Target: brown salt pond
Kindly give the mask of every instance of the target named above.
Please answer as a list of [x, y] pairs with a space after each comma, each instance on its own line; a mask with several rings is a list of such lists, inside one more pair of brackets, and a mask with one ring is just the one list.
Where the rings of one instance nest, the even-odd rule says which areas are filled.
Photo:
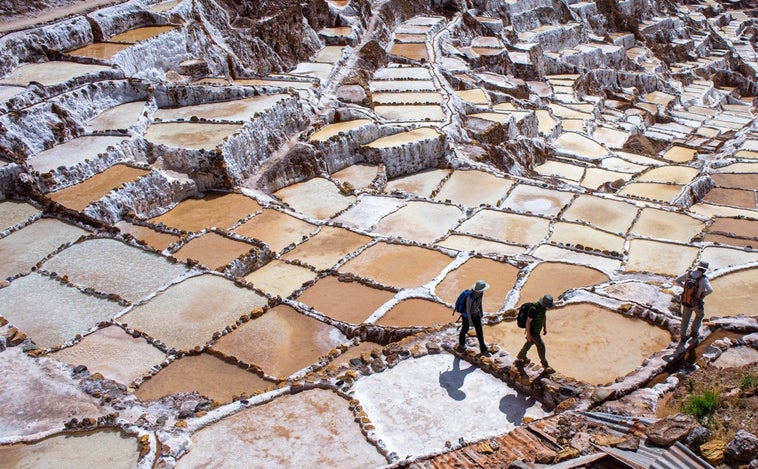
[[274, 195], [296, 211], [312, 218], [326, 220], [343, 210], [355, 202], [355, 196], [348, 196], [341, 193], [337, 185], [326, 179], [318, 177], [309, 180], [291, 185], [276, 191]]
[[180, 240], [180, 237], [174, 234], [159, 232], [145, 226], [137, 225], [124, 221], [120, 221], [114, 225], [121, 233], [132, 235], [137, 240], [142, 242], [156, 250], [162, 251], [172, 244]]
[[428, 52], [425, 43], [394, 43], [389, 53], [392, 55], [403, 57], [415, 61], [428, 60]]
[[248, 256], [251, 250], [255, 249], [254, 245], [234, 239], [212, 232], [208, 232], [198, 237], [191, 239], [177, 251], [173, 253], [173, 256], [180, 260], [185, 261], [192, 259], [207, 267], [212, 270], [218, 270], [220, 271], [234, 260], [241, 256]]
[[733, 246], [743, 247], [751, 249], [755, 248], [757, 244], [756, 240], [752, 239], [745, 239], [722, 235], [716, 234], [706, 233], [703, 239], [704, 241], [709, 242]]
[[[635, 370], [652, 354], [666, 348], [672, 339], [668, 331], [651, 325], [640, 319], [625, 316], [592, 304], [573, 304], [560, 308], [549, 310], [547, 317], [547, 334], [542, 336], [545, 342], [548, 362], [558, 373], [595, 385], [609, 384]], [[525, 341], [524, 330], [517, 327], [514, 321], [506, 321], [486, 328], [484, 334], [487, 341], [496, 343], [515, 357]], [[539, 364], [539, 359], [534, 346], [527, 355], [534, 363]]]
[[629, 253], [625, 268], [629, 272], [647, 272], [672, 276], [677, 276], [689, 269], [697, 256], [698, 248], [690, 246], [642, 239], [631, 239], [629, 246]]
[[454, 171], [444, 184], [435, 197], [435, 200], [444, 201], [450, 200], [451, 202], [470, 207], [476, 207], [482, 204], [488, 204], [494, 206], [501, 200], [514, 184], [512, 180], [496, 176], [486, 172], [473, 170], [469, 171]]
[[674, 145], [665, 152], [661, 158], [678, 163], [682, 163], [692, 161], [697, 153], [697, 149], [690, 148]]
[[661, 239], [674, 240], [684, 243], [688, 243], [705, 228], [705, 223], [695, 218], [688, 215], [671, 211], [657, 209], [648, 207], [642, 209], [638, 218], [629, 232], [640, 236]]
[[488, 237], [496, 240], [529, 246], [536, 245], [548, 235], [550, 221], [545, 219], [534, 216], [515, 214], [487, 209], [478, 212], [459, 226], [455, 231]]
[[590, 267], [561, 262], [541, 262], [530, 272], [526, 281], [520, 290], [519, 299], [519, 304], [529, 301], [536, 301], [546, 294], [551, 294], [556, 300], [561, 295], [569, 290], [587, 287], [608, 281], [609, 277], [600, 271]]
[[265, 209], [249, 220], [231, 230], [235, 233], [250, 238], [260, 240], [268, 244], [271, 250], [275, 252], [279, 252], [290, 244], [298, 243], [317, 229], [317, 226], [299, 219], [277, 210], [273, 209]]
[[99, 154], [106, 153], [109, 147], [118, 145], [121, 142], [130, 138], [123, 136], [84, 136], [62, 143], [51, 148], [38, 153], [28, 158], [27, 163], [37, 172], [44, 173], [52, 171], [62, 166], [69, 167], [85, 161], [85, 159], [95, 160]]
[[485, 291], [483, 298], [483, 308], [485, 312], [497, 312], [503, 305], [506, 296], [513, 287], [516, 281], [519, 269], [507, 263], [485, 258], [474, 257], [469, 259], [458, 268], [449, 272], [441, 282], [435, 287], [435, 293], [445, 302], [454, 305], [458, 295], [462, 290], [471, 288], [479, 280], [485, 280], [491, 287]]
[[198, 150], [213, 150], [222, 145], [224, 141], [240, 128], [239, 124], [196, 123], [190, 122], [179, 122], [177, 123], [155, 123], [149, 126], [144, 135], [147, 140], [153, 143], [171, 147]]
[[736, 218], [716, 217], [708, 228], [708, 232], [713, 233], [720, 233], [729, 234], [741, 237], [750, 238], [758, 238], [758, 220], [753, 220]]
[[156, 224], [161, 223], [167, 226], [191, 232], [197, 232], [205, 228], [216, 227], [220, 229], [229, 228], [238, 221], [261, 209], [260, 205], [254, 199], [238, 193], [210, 193], [201, 198], [192, 198], [183, 200], [169, 211], [157, 217], [150, 219], [150, 222]]
[[557, 215], [573, 198], [575, 194], [568, 192], [563, 192], [534, 186], [526, 184], [518, 184], [512, 189], [502, 205], [503, 208], [508, 208], [515, 211], [536, 214], [551, 217]]
[[314, 389], [291, 395], [284, 395], [264, 404], [238, 412], [193, 434], [191, 449], [177, 461], [177, 469], [204, 467], [249, 467], [251, 460], [259, 467], [293, 468], [318, 467], [341, 469], [355, 468], [358, 460], [361, 467], [380, 467], [389, 463], [362, 434], [347, 401], [330, 390]]
[[86, 336], [78, 343], [49, 355], [74, 367], [84, 364], [91, 373], [98, 372], [111, 379], [127, 386], [135, 380], [149, 373], [152, 367], [161, 364], [166, 358], [166, 354], [148, 343], [141, 337], [133, 337], [117, 326], [109, 326], [98, 330]]
[[117, 164], [94, 176], [78, 184], [47, 194], [50, 199], [66, 207], [76, 211], [80, 211], [87, 207], [90, 203], [99, 199], [114, 189], [128, 182], [134, 181], [148, 174], [149, 170], [137, 168], [122, 164]]
[[436, 325], [451, 323], [457, 319], [457, 315], [451, 314], [451, 309], [444, 305], [426, 299], [418, 298], [410, 298], [402, 301], [393, 307], [378, 320], [377, 324], [390, 327], [430, 327]]
[[68, 276], [68, 281], [78, 286], [94, 288], [96, 291], [109, 294], [116, 294], [129, 301], [133, 302], [150, 294], [162, 286], [187, 272], [187, 268], [180, 264], [173, 263], [161, 256], [138, 247], [134, 247], [113, 239], [104, 238], [86, 240], [73, 245], [48, 260], [40, 267], [44, 270]]
[[118, 320], [130, 328], [142, 331], [166, 344], [168, 348], [174, 348], [178, 350], [191, 350], [196, 347], [202, 347], [211, 340], [214, 333], [224, 330], [228, 326], [233, 325], [242, 316], [267, 304], [266, 298], [249, 289], [240, 287], [231, 281], [217, 275], [205, 274], [187, 279], [166, 289], [147, 302], [136, 306]]
[[56, 469], [64, 467], [137, 467], [139, 455], [139, 445], [135, 436], [128, 436], [116, 430], [100, 430], [93, 432], [73, 433], [69, 432], [44, 439], [34, 443], [5, 446], [0, 446], [0, 457], [3, 461], [4, 467], [19, 469]]
[[162, 26], [148, 26], [136, 28], [107, 38], [109, 42], [115, 42], [134, 43], [154, 37], [165, 32], [171, 31], [178, 28], [171, 25], [166, 25]]
[[577, 222], [584, 221], [593, 226], [609, 231], [622, 234], [626, 233], [637, 216], [638, 208], [630, 203], [590, 195], [579, 194], [561, 216], [564, 220]]
[[267, 375], [282, 379], [286, 378], [316, 363], [339, 345], [347, 342], [347, 338], [337, 329], [299, 312], [287, 305], [279, 305], [267, 311], [263, 315], [245, 323], [232, 332], [222, 337], [212, 346], [213, 350], [227, 356], [233, 356], [247, 364], [259, 366]]
[[5, 200], [0, 201], [0, 232], [29, 221], [29, 220], [42, 214], [42, 211], [29, 203], [5, 199]]
[[452, 260], [449, 256], [440, 252], [415, 246], [407, 246], [391, 244], [380, 242], [370, 247], [340, 267], [339, 271], [352, 273], [361, 277], [372, 279], [384, 285], [406, 288], [420, 287], [436, 277]]
[[562, 245], [574, 246], [580, 249], [589, 248], [600, 251], [608, 251], [620, 253], [624, 250], [625, 238], [604, 232], [588, 226], [573, 223], [561, 222], [556, 222], [553, 227], [553, 231], [548, 241]]
[[300, 295], [297, 300], [311, 307], [317, 311], [333, 319], [353, 324], [361, 324], [374, 313], [377, 309], [395, 296], [393, 291], [383, 290], [367, 286], [357, 281], [340, 281], [337, 276], [327, 276], [319, 280]]
[[0, 279], [5, 279], [16, 275], [30, 272], [33, 266], [57, 249], [63, 245], [76, 241], [79, 237], [89, 233], [85, 230], [52, 218], [43, 218], [0, 239], [0, 257], [2, 261], [0, 265]]
[[758, 289], [758, 269], [751, 268], [720, 276], [716, 278], [711, 277], [710, 281], [714, 291], [706, 299], [706, 315], [720, 317], [741, 315], [758, 317], [755, 307], [755, 293]]
[[138, 120], [145, 111], [146, 101], [133, 101], [135, 102], [126, 103], [115, 106], [101, 113], [90, 120], [85, 127], [85, 130], [89, 132], [96, 131], [103, 131], [115, 129], [127, 129], [138, 122]]
[[283, 298], [287, 298], [296, 290], [300, 289], [302, 285], [315, 279], [317, 274], [306, 268], [291, 264], [278, 260], [274, 260], [245, 276], [245, 280], [254, 287], [273, 296], [279, 296]]
[[186, 356], [172, 362], [149, 379], [143, 382], [135, 392], [136, 396], [143, 401], [153, 401], [172, 394], [179, 393], [197, 392], [218, 403], [228, 403], [232, 401], [234, 396], [238, 396], [244, 393], [250, 395], [270, 388], [275, 384], [260, 377], [251, 371], [247, 371], [210, 354], [203, 354]]
[[194, 117], [211, 120], [236, 121], [244, 121], [251, 120], [256, 113], [263, 113], [285, 99], [291, 99], [289, 94], [273, 94], [229, 101], [213, 102], [174, 108], [167, 108], [159, 109], [153, 114], [155, 119], [165, 120], [190, 119]]
[[423, 171], [410, 175], [396, 178], [388, 181], [385, 191], [389, 193], [397, 191], [418, 195], [422, 197], [430, 197], [433, 191], [439, 187], [442, 180], [450, 174], [450, 170], [444, 169], [433, 169]]
[[[405, 206], [381, 219], [373, 231], [376, 233], [422, 243], [431, 243], [446, 234], [452, 228], [457, 225], [459, 218], [463, 216], [463, 212], [457, 206], [423, 201], [410, 201]], [[409, 220], [424, 220], [424, 223], [409, 223]]]
[[111, 57], [120, 52], [131, 47], [131, 44], [115, 43], [106, 42], [102, 43], [94, 43], [83, 47], [68, 51], [66, 53], [73, 56], [93, 58], [104, 60], [109, 60]]
[[344, 258], [369, 242], [371, 238], [345, 229], [328, 226], [322, 226], [319, 232], [308, 240], [282, 256], [282, 260], [298, 260], [319, 270], [324, 270], [332, 267]]
[[624, 186], [618, 193], [619, 195], [636, 197], [669, 203], [681, 193], [683, 185], [652, 183], [643, 182], [633, 182]]
[[703, 197], [703, 201], [715, 204], [752, 209], [758, 208], [758, 203], [756, 199], [756, 192], [752, 190], [745, 190], [726, 188], [721, 188], [717, 187], [712, 189]]
[[26, 86], [32, 81], [37, 82], [45, 86], [49, 86], [64, 82], [74, 78], [92, 73], [113, 70], [113, 68], [106, 66], [74, 63], [74, 62], [55, 61], [22, 65], [0, 79], [0, 84]]

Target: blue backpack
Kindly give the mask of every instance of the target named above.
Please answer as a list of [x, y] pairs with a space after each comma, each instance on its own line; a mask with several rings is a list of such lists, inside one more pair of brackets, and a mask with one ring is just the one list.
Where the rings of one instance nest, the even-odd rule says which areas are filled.
[[459, 295], [455, 303], [454, 312], [457, 312], [464, 316], [466, 315], [465, 309], [466, 305], [466, 300], [473, 290], [468, 289], [464, 289]]

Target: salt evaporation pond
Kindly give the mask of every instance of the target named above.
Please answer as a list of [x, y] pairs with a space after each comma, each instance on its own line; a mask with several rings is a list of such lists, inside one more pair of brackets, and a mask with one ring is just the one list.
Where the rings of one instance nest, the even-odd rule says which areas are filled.
[[256, 247], [251, 244], [224, 236], [213, 232], [209, 232], [197, 237], [193, 238], [184, 244], [180, 249], [173, 253], [174, 257], [180, 260], [185, 261], [192, 259], [207, 267], [212, 270], [218, 270], [220, 271], [234, 260], [241, 256], [247, 256]]
[[97, 131], [104, 131], [114, 129], [127, 129], [138, 122], [139, 118], [145, 111], [146, 101], [135, 101], [128, 103], [120, 104], [104, 111], [89, 121], [85, 128], [88, 132]]
[[608, 151], [595, 141], [577, 132], [565, 132], [558, 137], [553, 143], [554, 150], [560, 154], [571, 156], [584, 160], [595, 161], [599, 160], [608, 155]]
[[550, 294], [556, 299], [569, 290], [587, 287], [608, 281], [609, 277], [597, 269], [585, 266], [562, 262], [541, 262], [529, 272], [526, 282], [522, 286], [519, 292], [519, 304], [527, 302], [534, 302], [546, 294]]
[[319, 270], [331, 268], [338, 262], [372, 240], [370, 237], [340, 228], [328, 226], [322, 226], [318, 233], [282, 256], [282, 260], [298, 260]]
[[458, 295], [462, 290], [471, 288], [479, 280], [483, 280], [491, 286], [483, 295], [483, 308], [485, 312], [496, 312], [501, 309], [506, 296], [512, 289], [516, 281], [520, 269], [510, 264], [486, 258], [472, 257], [455, 269], [450, 271], [445, 277], [435, 288], [435, 293], [445, 302], [454, 305]]
[[126, 136], [83, 136], [57, 145], [47, 150], [42, 151], [28, 158], [27, 163], [36, 171], [42, 173], [46, 173], [54, 170], [60, 167], [70, 167], [83, 162], [87, 159], [94, 160], [100, 154], [106, 153], [109, 147], [118, 145], [121, 142], [130, 138]]
[[214, 102], [173, 108], [164, 108], [156, 110], [153, 116], [155, 120], [171, 120], [199, 118], [211, 120], [238, 121], [245, 121], [250, 120], [258, 113], [262, 113], [284, 100], [292, 98], [287, 94], [275, 94], [271, 95], [260, 96], [229, 101]]
[[120, 232], [131, 236], [158, 251], [163, 251], [172, 244], [178, 242], [180, 238], [178, 235], [156, 231], [148, 227], [129, 223], [122, 220], [114, 225]]
[[216, 227], [222, 229], [228, 228], [247, 216], [261, 209], [260, 205], [253, 199], [242, 194], [234, 193], [212, 193], [200, 198], [191, 198], [183, 200], [169, 211], [157, 217], [150, 219], [151, 223], [157, 224], [161, 223], [167, 226], [191, 232], [197, 232], [205, 228]]
[[395, 305], [378, 320], [377, 324], [390, 327], [428, 327], [436, 325], [440, 325], [454, 322], [456, 318], [451, 312], [450, 308], [444, 305], [422, 298], [410, 298], [402, 301]]
[[574, 193], [566, 192], [556, 191], [525, 184], [518, 184], [512, 189], [503, 203], [501, 208], [507, 208], [515, 211], [529, 213], [551, 217], [557, 215], [574, 197]]
[[637, 182], [665, 183], [680, 184], [686, 184], [693, 180], [699, 173], [698, 169], [684, 166], [662, 166], [664, 167], [653, 168], [637, 177]]
[[374, 446], [369, 443], [363, 435], [350, 410], [348, 401], [329, 390], [315, 389], [292, 395], [284, 395], [264, 404], [240, 411], [193, 434], [191, 451], [177, 461], [177, 469], [218, 466], [228, 468], [249, 468], [252, 460], [261, 467], [271, 467], [299, 469], [305, 467], [354, 468], [358, 460], [363, 467], [379, 467], [389, 463]]
[[108, 66], [74, 63], [76, 62], [52, 61], [40, 63], [22, 65], [0, 79], [0, 84], [25, 86], [32, 82], [37, 82], [45, 86], [49, 86], [64, 82], [91, 73], [115, 70]]
[[543, 244], [534, 249], [531, 254], [535, 257], [547, 261], [563, 261], [586, 265], [592, 267], [608, 272], [620, 270], [622, 264], [620, 260], [577, 250], [564, 248], [553, 245]]
[[753, 262], [758, 261], [758, 252], [754, 251], [747, 251], [740, 249], [718, 246], [709, 246], [704, 248], [701, 255], [701, 259], [709, 263], [711, 269], [716, 269]]
[[304, 284], [313, 280], [316, 278], [316, 274], [307, 268], [277, 260], [273, 260], [262, 267], [252, 272], [245, 276], [245, 280], [254, 287], [273, 296], [279, 296], [283, 298], [287, 298], [296, 290], [300, 289]]
[[5, 467], [19, 469], [57, 469], [65, 467], [136, 467], [139, 456], [139, 447], [136, 437], [125, 435], [115, 430], [101, 430], [93, 432], [69, 433], [53, 436], [31, 444], [19, 444], [0, 447], [0, 457]]
[[341, 281], [338, 276], [328, 276], [318, 280], [315, 284], [306, 289], [296, 300], [311, 307], [315, 310], [335, 320], [355, 324], [363, 323], [381, 306], [396, 296], [393, 291], [383, 290], [367, 286], [358, 281]]
[[[441, 201], [448, 201], [469, 207], [476, 207], [483, 203], [494, 206], [501, 200], [513, 185], [513, 180], [498, 177], [483, 171], [469, 170], [471, 171], [454, 171], [446, 181], [434, 198]], [[478, 188], [474, 192], [473, 188]]]
[[101, 198], [112, 190], [128, 182], [134, 181], [149, 173], [149, 171], [141, 168], [136, 168], [122, 164], [116, 164], [86, 180], [75, 185], [47, 194], [50, 199], [66, 207], [76, 211], [80, 211], [87, 207], [90, 203]]
[[[367, 144], [366, 147], [373, 148], [391, 148], [405, 145], [410, 143], [421, 142], [427, 140], [439, 138], [440, 134], [438, 130], [432, 127], [422, 127], [416, 129], [395, 134], [377, 139]], [[416, 107], [423, 108], [424, 106], [411, 107], [415, 109]], [[421, 109], [417, 110], [421, 113]]]
[[337, 186], [327, 179], [316, 177], [303, 182], [288, 186], [275, 192], [274, 195], [280, 199], [293, 209], [312, 218], [326, 220], [343, 210], [355, 202], [355, 196], [347, 196], [342, 194]]
[[91, 58], [105, 60], [109, 60], [116, 54], [131, 47], [131, 44], [114, 43], [106, 42], [104, 43], [94, 43], [83, 47], [68, 51], [67, 54], [74, 56]]
[[357, 165], [352, 165], [332, 174], [332, 178], [338, 181], [349, 182], [354, 188], [359, 189], [367, 188], [370, 184], [378, 176], [378, 167], [373, 165], [355, 164]]
[[122, 33], [117, 34], [108, 38], [108, 42], [115, 42], [134, 43], [151, 38], [163, 33], [176, 29], [176, 26], [167, 25], [162, 26], [147, 26], [135, 28]]
[[220, 146], [224, 141], [240, 128], [239, 124], [198, 123], [188, 122], [181, 122], [175, 123], [152, 123], [145, 132], [145, 138], [150, 142], [171, 147], [198, 150], [213, 150]]
[[[375, 233], [423, 243], [431, 243], [445, 234], [456, 225], [463, 212], [456, 206], [420, 201], [410, 201], [405, 206], [381, 219], [373, 231]], [[408, 220], [425, 220], [425, 223], [408, 223]]]
[[353, 130], [363, 127], [363, 126], [374, 125], [373, 121], [368, 119], [358, 119], [354, 120], [339, 122], [326, 125], [314, 133], [309, 137], [309, 141], [314, 142], [327, 142], [329, 139], [342, 133], [348, 133]]
[[673, 276], [677, 276], [689, 269], [692, 265], [698, 253], [698, 248], [690, 246], [642, 239], [632, 239], [629, 244], [629, 254], [624, 269], [629, 272], [647, 272]]
[[459, 226], [456, 231], [463, 233], [479, 235], [493, 239], [528, 246], [537, 244], [548, 235], [550, 221], [545, 219], [534, 216], [516, 214], [487, 209], [478, 212]]
[[557, 222], [553, 226], [553, 231], [548, 241], [562, 245], [573, 246], [580, 249], [589, 248], [600, 251], [608, 251], [620, 253], [624, 250], [625, 238], [604, 232], [591, 227], [573, 223]]
[[361, 195], [353, 206], [333, 219], [335, 223], [368, 231], [370, 231], [378, 224], [381, 219], [394, 212], [407, 203], [405, 199], [386, 197], [381, 197], [366, 195]]
[[678, 241], [684, 243], [690, 243], [705, 227], [705, 223], [690, 216], [668, 210], [664, 210], [652, 208], [643, 208], [638, 218], [629, 232], [645, 237]]
[[710, 281], [714, 291], [706, 299], [706, 316], [734, 316], [739, 315], [758, 316], [755, 309], [755, 293], [758, 288], [758, 269], [751, 268], [719, 276], [715, 278], [711, 277]]
[[8, 199], [0, 201], [0, 231], [20, 225], [28, 221], [34, 217], [38, 217], [42, 214], [42, 210], [28, 203], [24, 202], [14, 201]]
[[624, 186], [618, 193], [618, 195], [635, 197], [669, 203], [681, 192], [683, 186], [672, 184], [653, 183], [641, 182], [632, 182]]
[[443, 122], [445, 115], [443, 108], [439, 105], [409, 105], [401, 106], [392, 106], [388, 105], [382, 106], [376, 106], [374, 110], [378, 116], [387, 121], [412, 122]]
[[580, 194], [573, 201], [562, 213], [562, 218], [567, 221], [586, 222], [595, 227], [620, 234], [625, 234], [637, 216], [638, 208], [630, 203], [600, 197], [592, 195]]
[[452, 234], [442, 241], [435, 244], [438, 246], [459, 251], [472, 251], [487, 255], [514, 256], [524, 253], [526, 249], [522, 247], [510, 245], [494, 241], [487, 240], [471, 236], [465, 236]]
[[247, 221], [234, 228], [232, 232], [248, 238], [260, 240], [267, 244], [272, 251], [279, 252], [289, 245], [299, 242], [316, 230], [317, 226], [290, 215], [274, 209], [264, 209]]
[[423, 197], [430, 197], [431, 193], [440, 185], [441, 181], [452, 172], [446, 169], [430, 169], [413, 174], [392, 179], [388, 181], [385, 191], [389, 193], [397, 191], [417, 195]]

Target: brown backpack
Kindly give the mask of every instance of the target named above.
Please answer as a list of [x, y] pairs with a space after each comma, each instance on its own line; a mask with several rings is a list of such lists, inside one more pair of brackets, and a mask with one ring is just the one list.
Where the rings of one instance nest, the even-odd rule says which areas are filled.
[[681, 301], [683, 305], [690, 307], [694, 306], [697, 302], [701, 300], [698, 294], [698, 289], [700, 281], [700, 278], [693, 277], [692, 273], [689, 273], [686, 279], [683, 287], [683, 291], [681, 295]]

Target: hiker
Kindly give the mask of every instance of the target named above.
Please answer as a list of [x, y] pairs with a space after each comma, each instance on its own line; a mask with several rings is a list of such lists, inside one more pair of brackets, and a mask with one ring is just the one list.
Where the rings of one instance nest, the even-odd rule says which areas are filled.
[[462, 312], [462, 324], [457, 351], [461, 352], [465, 351], [466, 342], [466, 338], [470, 325], [473, 324], [479, 343], [481, 354], [485, 356], [490, 355], [486, 344], [483, 337], [482, 321], [483, 311], [483, 292], [491, 287], [485, 282], [479, 279], [471, 289], [471, 293], [465, 298], [465, 306]]
[[539, 357], [545, 374], [551, 374], [555, 371], [550, 367], [546, 358], [546, 348], [540, 334], [547, 335], [546, 320], [546, 310], [554, 306], [554, 302], [553, 297], [549, 294], [545, 294], [539, 301], [532, 303], [529, 311], [525, 328], [526, 342], [518, 354], [515, 363], [518, 366], [530, 363], [527, 354], [532, 345], [536, 345]]
[[705, 314], [704, 309], [704, 298], [713, 291], [709, 281], [705, 273], [710, 265], [702, 260], [696, 267], [681, 275], [675, 279], [675, 282], [684, 288], [680, 297], [681, 303], [681, 321], [680, 344], [686, 343], [688, 336], [689, 323], [694, 310], [695, 316], [689, 337], [697, 341], [699, 336], [700, 327]]

